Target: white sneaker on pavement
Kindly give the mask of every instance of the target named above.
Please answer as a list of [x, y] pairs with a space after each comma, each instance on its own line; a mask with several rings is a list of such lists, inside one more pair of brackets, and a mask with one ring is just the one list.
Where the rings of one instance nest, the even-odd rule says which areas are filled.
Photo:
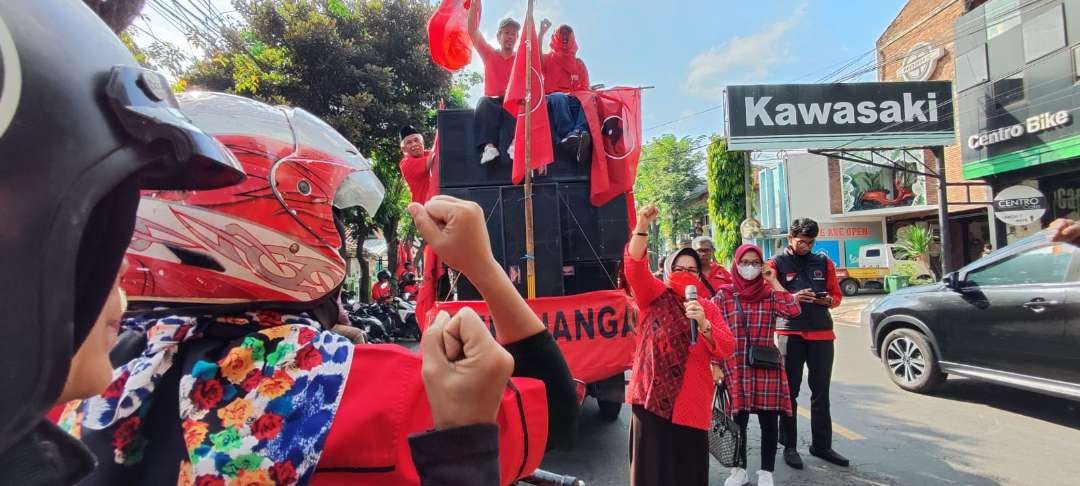
[[772, 486], [774, 485], [772, 473], [768, 471], [760, 470], [757, 473], [758, 478], [757, 485], [760, 486]]
[[499, 157], [500, 154], [498, 149], [493, 145], [489, 144], [484, 148], [481, 159], [481, 164], [485, 164], [494, 160]]
[[741, 468], [732, 468], [730, 476], [725, 481], [724, 486], [743, 486], [749, 483], [749, 477], [747, 471]]

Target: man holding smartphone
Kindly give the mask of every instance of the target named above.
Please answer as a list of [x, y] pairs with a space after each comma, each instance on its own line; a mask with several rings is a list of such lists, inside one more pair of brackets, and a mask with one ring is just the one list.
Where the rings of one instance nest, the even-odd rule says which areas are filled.
[[790, 467], [803, 469], [803, 462], [797, 450], [797, 400], [803, 379], [804, 365], [808, 372], [808, 383], [811, 393], [811, 418], [812, 440], [810, 450], [811, 455], [840, 466], [849, 466], [849, 460], [832, 450], [832, 424], [830, 411], [829, 392], [835, 347], [835, 336], [830, 309], [840, 305], [842, 297], [833, 262], [825, 254], [815, 254], [812, 250], [819, 232], [818, 222], [808, 218], [792, 221], [789, 231], [789, 246], [783, 254], [776, 257], [768, 263], [776, 272], [781, 285], [799, 300], [803, 312], [799, 315], [777, 325], [778, 346], [784, 356], [784, 363], [791, 393], [792, 413], [791, 417], [781, 416], [779, 442], [784, 445], [784, 460]]

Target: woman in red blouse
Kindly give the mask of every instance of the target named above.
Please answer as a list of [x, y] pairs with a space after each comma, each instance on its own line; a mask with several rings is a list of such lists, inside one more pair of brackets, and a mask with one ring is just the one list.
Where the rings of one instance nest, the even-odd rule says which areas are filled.
[[758, 473], [758, 485], [771, 486], [777, 448], [779, 414], [791, 416], [792, 410], [788, 385], [781, 359], [780, 366], [773, 368], [751, 366], [749, 356], [751, 346], [776, 348], [773, 337], [778, 317], [788, 318], [798, 315], [801, 309], [795, 297], [784, 289], [776, 278], [776, 271], [764, 265], [760, 248], [751, 244], [744, 244], [736, 250], [732, 271], [732, 283], [720, 287], [713, 301], [721, 311], [736, 340], [735, 352], [724, 364], [724, 372], [732, 400], [732, 410], [744, 436], [738, 467], [734, 467], [724, 486], [742, 486], [749, 481], [746, 469], [747, 460], [746, 435], [750, 413], [757, 414], [762, 434], [761, 469]]
[[[670, 256], [663, 269], [667, 282], [659, 280], [651, 274], [645, 257], [649, 228], [658, 215], [657, 207], [649, 205], [639, 211], [636, 227], [629, 243], [625, 259], [626, 278], [639, 310], [638, 340], [627, 397], [633, 412], [630, 434], [631, 486], [675, 485], [686, 486], [707, 486], [709, 464], [707, 431], [711, 423], [711, 400], [714, 388], [709, 366], [710, 359], [726, 359], [734, 350], [734, 340], [718, 308], [703, 297], [687, 303], [684, 293], [689, 284], [702, 288], [698, 255], [687, 247]], [[696, 343], [692, 343], [692, 325], [697, 329]]]

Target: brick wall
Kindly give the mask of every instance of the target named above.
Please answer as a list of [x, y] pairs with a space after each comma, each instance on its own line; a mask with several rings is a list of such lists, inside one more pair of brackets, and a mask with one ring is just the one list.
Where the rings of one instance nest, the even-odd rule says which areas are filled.
[[[881, 81], [902, 81], [900, 73], [904, 57], [912, 47], [921, 42], [928, 42], [945, 50], [930, 78], [934, 80], [955, 80], [955, 68], [954, 23], [964, 12], [964, 0], [910, 0], [878, 40], [877, 44], [879, 67], [878, 76]], [[952, 145], [945, 148], [946, 181], [951, 182], [964, 182], [959, 145]], [[968, 202], [967, 189], [963, 187], [948, 187], [948, 197], [954, 204], [950, 206], [950, 212], [962, 211], [985, 206], [959, 204], [955, 203]], [[985, 201], [989, 199], [989, 190], [984, 187], [971, 188], [971, 202]], [[927, 195], [929, 204], [937, 204], [937, 182], [928, 179]], [[926, 162], [929, 167], [936, 170], [936, 162], [927, 150]]]

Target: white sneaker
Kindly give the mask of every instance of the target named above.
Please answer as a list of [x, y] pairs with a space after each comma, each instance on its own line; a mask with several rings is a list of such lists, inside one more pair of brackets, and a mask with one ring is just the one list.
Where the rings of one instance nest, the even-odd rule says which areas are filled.
[[749, 483], [749, 477], [747, 471], [741, 468], [732, 468], [730, 476], [725, 481], [724, 486], [743, 486]]
[[481, 164], [485, 164], [494, 160], [499, 157], [500, 153], [498, 149], [494, 146], [489, 144], [484, 148], [481, 159]]
[[758, 478], [757, 485], [760, 486], [772, 486], [774, 485], [772, 473], [764, 470], [759, 470], [757, 473]]

